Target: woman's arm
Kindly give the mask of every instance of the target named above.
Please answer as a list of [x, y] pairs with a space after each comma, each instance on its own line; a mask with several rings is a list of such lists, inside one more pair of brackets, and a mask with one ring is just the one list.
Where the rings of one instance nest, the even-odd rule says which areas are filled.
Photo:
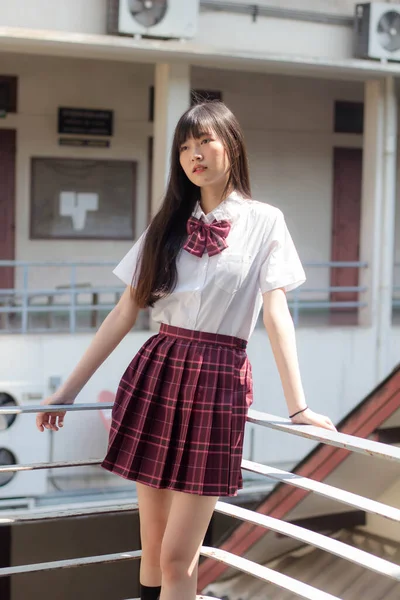
[[[278, 369], [288, 409], [290, 415], [302, 410], [307, 406], [301, 380], [293, 321], [288, 308], [285, 291], [281, 289], [276, 289], [263, 294], [263, 321], [269, 337], [276, 364]], [[292, 418], [292, 422], [310, 424], [334, 430], [334, 426], [329, 418], [318, 414], [308, 409]]]
[[[81, 359], [69, 377], [51, 397], [45, 400], [44, 404], [72, 404], [79, 393], [92, 376], [132, 328], [136, 321], [139, 308], [132, 295], [129, 285], [124, 292], [119, 302], [106, 318], [96, 333], [91, 343]], [[65, 411], [58, 413], [38, 413], [36, 423], [39, 430], [50, 429], [57, 431], [57, 417], [59, 426], [63, 425]]]

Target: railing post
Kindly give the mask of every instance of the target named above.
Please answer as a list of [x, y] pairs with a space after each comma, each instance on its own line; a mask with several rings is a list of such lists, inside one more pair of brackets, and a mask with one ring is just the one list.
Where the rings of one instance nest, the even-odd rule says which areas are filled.
[[71, 265], [71, 266], [71, 277], [70, 284], [71, 288], [70, 292], [71, 296], [70, 315], [70, 333], [76, 333], [76, 264]]
[[28, 329], [28, 311], [29, 307], [28, 300], [28, 284], [29, 270], [28, 272], [29, 267], [26, 263], [23, 266], [23, 294], [22, 303], [23, 309], [21, 319], [21, 330], [23, 334], [26, 334]]
[[296, 327], [298, 326], [299, 318], [299, 288], [295, 288], [294, 293], [293, 317], [294, 326]]

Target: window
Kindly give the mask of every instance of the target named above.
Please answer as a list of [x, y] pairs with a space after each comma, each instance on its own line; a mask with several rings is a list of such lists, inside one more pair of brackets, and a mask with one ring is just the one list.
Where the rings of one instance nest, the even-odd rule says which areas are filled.
[[335, 102], [334, 117], [334, 132], [338, 133], [363, 134], [364, 104], [360, 102], [337, 101]]
[[[191, 92], [191, 105], [194, 105], [195, 103], [199, 103], [205, 100], [209, 101], [216, 100], [222, 101], [222, 92], [214, 90], [197, 90], [192, 89]], [[155, 90], [154, 86], [151, 86], [149, 92], [149, 121], [152, 122], [154, 121], [154, 110], [155, 94]]]
[[4, 76], [0, 75], [0, 112], [4, 115], [8, 113], [13, 113], [17, 112], [17, 77], [13, 76]]

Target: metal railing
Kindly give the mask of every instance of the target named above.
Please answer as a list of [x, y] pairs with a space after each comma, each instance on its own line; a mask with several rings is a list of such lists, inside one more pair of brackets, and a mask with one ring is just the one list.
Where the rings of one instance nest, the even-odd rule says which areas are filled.
[[[387, 560], [330, 537], [287, 522], [226, 503], [217, 501], [216, 512], [268, 529], [323, 550], [368, 570], [400, 583], [400, 566]], [[259, 412], [251, 409], [248, 415], [248, 422], [306, 438], [352, 452], [393, 462], [400, 463], [400, 448], [362, 438], [309, 426], [293, 424], [290, 420]], [[315, 480], [243, 459], [242, 468], [305, 491], [314, 493], [360, 510], [400, 523], [400, 510], [396, 508]], [[288, 576], [221, 549], [202, 547], [201, 554], [297, 595], [310, 600], [340, 600], [339, 598]], [[42, 563], [0, 568], [0, 577], [5, 577], [44, 571], [108, 563], [114, 563], [139, 559], [142, 552], [135, 551]], [[137, 504], [116, 504], [89, 508], [76, 508], [9, 516], [0, 519], [0, 525], [52, 519], [61, 519], [137, 510]], [[100, 465], [102, 459], [91, 460], [0, 466], [0, 473], [28, 471], [41, 469], [68, 468]], [[46, 406], [46, 411], [55, 412], [61, 409], [68, 412], [112, 409], [111, 404], [77, 404], [69, 406]], [[35, 413], [43, 410], [43, 406], [0, 407], [0, 415]]]
[[[0, 333], [25, 333], [67, 332], [72, 333], [95, 330], [105, 316], [115, 305], [124, 290], [123, 285], [94, 285], [78, 282], [78, 270], [83, 269], [108, 268], [110, 272], [115, 263], [94, 261], [87, 262], [39, 261], [4, 261], [0, 262], [0, 269], [7, 268], [21, 269], [20, 285], [14, 288], [0, 289]], [[310, 286], [306, 283], [288, 294], [288, 302], [295, 325], [299, 325], [301, 316], [310, 316], [314, 324], [317, 316], [322, 318], [324, 325], [334, 311], [335, 317], [334, 324], [341, 325], [345, 321], [339, 317], [346, 313], [354, 316], [349, 324], [357, 324], [357, 311], [366, 306], [366, 302], [359, 299], [359, 295], [367, 291], [366, 286]], [[58, 271], [58, 281], [61, 269], [68, 269], [69, 273], [62, 284], [52, 287], [32, 287], [31, 282], [31, 273], [34, 268], [45, 269], [52, 268]], [[364, 262], [306, 262], [304, 265], [307, 272], [313, 269], [364, 269], [369, 266]], [[136, 328], [143, 330], [149, 329], [149, 311], [141, 311]], [[351, 295], [357, 299], [345, 300], [336, 298], [340, 293], [340, 297]], [[78, 303], [81, 296], [89, 298], [89, 302]], [[105, 296], [109, 299], [105, 302], [99, 301]], [[32, 323], [35, 317], [39, 324]]]

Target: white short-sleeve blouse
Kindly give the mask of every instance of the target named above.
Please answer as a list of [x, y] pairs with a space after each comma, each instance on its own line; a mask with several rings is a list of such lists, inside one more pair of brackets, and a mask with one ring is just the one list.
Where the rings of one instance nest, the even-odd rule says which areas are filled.
[[[213, 220], [228, 219], [232, 224], [227, 240], [228, 247], [219, 254], [209, 257], [206, 251], [200, 259], [182, 248], [177, 259], [178, 284], [170, 295], [157, 301], [152, 310], [152, 318], [157, 322], [188, 329], [234, 336], [248, 340], [254, 329], [262, 304], [262, 294], [277, 288], [283, 288], [288, 292], [305, 282], [305, 274], [282, 213], [279, 209], [263, 202], [244, 199], [235, 191], [215, 209], [206, 216], [198, 203], [192, 214], [210, 224]], [[126, 284], [130, 286], [144, 240], [145, 232], [113, 271]]]

